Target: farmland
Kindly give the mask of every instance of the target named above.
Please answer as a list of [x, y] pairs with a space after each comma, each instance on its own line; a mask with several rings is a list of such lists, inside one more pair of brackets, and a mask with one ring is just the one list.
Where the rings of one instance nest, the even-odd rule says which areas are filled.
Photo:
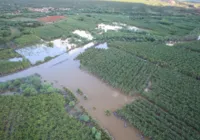
[[[175, 16], [169, 17], [167, 22], [163, 20], [158, 23], [157, 18], [155, 18], [156, 25], [151, 16], [148, 23], [148, 17], [141, 20], [133, 21], [135, 26], [146, 29], [150, 29], [149, 32], [137, 32], [133, 33], [122, 31], [115, 33], [109, 32], [102, 37], [100, 35], [97, 39], [108, 41], [109, 50], [95, 49], [89, 49], [85, 52], [77, 57], [80, 61], [82, 69], [86, 69], [114, 87], [121, 90], [125, 93], [138, 97], [138, 99], [132, 103], [117, 111], [117, 115], [128, 121], [129, 123], [143, 132], [145, 136], [154, 139], [183, 139], [187, 140], [192, 139], [196, 140], [200, 138], [199, 129], [199, 92], [200, 88], [199, 81], [199, 41], [196, 41], [198, 37], [198, 27], [193, 28], [191, 23], [175, 23], [173, 22], [184, 18]], [[175, 42], [175, 46], [167, 46], [167, 41]], [[136, 20], [136, 14], [132, 17]], [[194, 21], [199, 19], [194, 17]], [[146, 20], [146, 22], [141, 22], [142, 20]], [[150, 36], [149, 34], [154, 34]]]
[[[149, 104], [153, 104], [153, 106], [156, 106], [159, 110], [163, 110], [170, 114], [165, 116], [165, 120], [172, 118], [176, 119], [175, 122], [179, 123], [183, 123], [186, 127], [186, 131], [190, 132], [191, 131], [195, 130], [196, 134], [190, 134], [195, 135], [193, 139], [198, 139], [199, 137], [198, 131], [200, 131], [199, 126], [199, 107], [198, 103], [199, 99], [199, 89], [200, 91], [199, 81], [195, 78], [188, 76], [168, 67], [161, 67], [155, 63], [143, 59], [126, 51], [119, 50], [115, 48], [111, 48], [107, 50], [90, 49], [84, 53], [78, 56], [82, 65], [88, 70], [97, 75], [102, 79], [107, 82], [114, 87], [121, 89], [124, 93], [136, 95], [139, 93], [143, 100]], [[135, 106], [138, 104], [134, 102], [128, 106], [118, 112], [118, 113], [132, 124], [141, 130], [145, 135], [156, 139], [169, 137], [173, 138], [170, 133], [171, 130], [166, 130], [162, 136], [159, 135], [164, 129], [159, 132], [152, 133], [148, 134], [148, 128], [153, 131], [152, 126], [144, 125], [143, 121], [149, 117], [149, 121], [154, 121], [155, 118], [149, 113], [140, 108], [138, 112]], [[140, 119], [142, 118], [138, 116], [130, 117], [137, 112], [141, 115], [150, 115], [141, 121], [136, 119], [139, 117]], [[177, 136], [177, 139], [188, 139], [190, 136], [189, 132], [186, 136], [181, 135]], [[172, 128], [177, 127], [181, 124], [171, 123], [173, 124]], [[150, 110], [150, 105], [146, 105], [145, 109]], [[160, 125], [165, 125], [163, 121], [160, 121]], [[185, 132], [176, 132], [182, 134]], [[156, 125], [154, 130], [157, 130]], [[127, 48], [124, 46], [123, 50]], [[145, 52], [151, 52], [150, 50]], [[140, 102], [140, 99], [137, 100]], [[142, 47], [138, 49], [142, 49]]]
[[[153, 0], [131, 1], [127, 0], [115, 1], [87, 1], [41, 0], [20, 1], [10, 0], [14, 3], [4, 1], [0, 3], [0, 82], [0, 109], [0, 139], [10, 140], [21, 139], [48, 139], [107, 140], [111, 139], [109, 134], [117, 140], [147, 139], [158, 140], [200, 140], [200, 62], [200, 20], [199, 3], [193, 3]], [[29, 76], [37, 72], [41, 77], [37, 75]], [[51, 82], [50, 85], [44, 78]], [[26, 76], [30, 77], [15, 79]], [[105, 132], [104, 127], [108, 133]]]
[[83, 54], [79, 55], [77, 59], [78, 59], [82, 60], [80, 61], [82, 65], [87, 67], [87, 69], [93, 73], [98, 75], [99, 76], [104, 80], [110, 83], [113, 87], [120, 88], [123, 92], [131, 94], [133, 94], [133, 88], [134, 90], [135, 91], [140, 91], [144, 89], [146, 85], [147, 79], [151, 77], [153, 72], [156, 71], [156, 67], [153, 67], [153, 65], [145, 62], [142, 60], [136, 58], [138, 57], [132, 56], [122, 51], [116, 50], [118, 49], [100, 50], [91, 48]]
[[[85, 120], [80, 116], [89, 117], [83, 112], [77, 112], [75, 117], [69, 112], [66, 112], [66, 107], [68, 111], [73, 109], [75, 107], [70, 105], [70, 102], [77, 102], [70, 90], [66, 89], [66, 87], [64, 91], [54, 88], [51, 84], [46, 83], [42, 83], [38, 75], [34, 75], [22, 79], [18, 79], [4, 83], [0, 83], [0, 94], [14, 93], [14, 95], [10, 96], [1, 95], [0, 98], [1, 109], [0, 118], [0, 125], [1, 123], [0, 132], [0, 139], [40, 139], [77, 139], [75, 140], [84, 139], [90, 140], [97, 139], [95, 140], [105, 139], [109, 140], [109, 137], [102, 130], [98, 130], [98, 127], [95, 125], [91, 128], [86, 125], [87, 122], [93, 121], [89, 119]], [[92, 131], [93, 128], [96, 131]]]
[[[130, 43], [118, 42], [114, 41], [116, 42], [110, 44], [111, 47], [120, 48], [118, 49], [123, 50], [127, 52], [142, 58], [143, 59], [147, 60], [152, 63], [157, 64], [162, 67], [168, 67], [172, 69], [175, 69], [180, 72], [184, 74], [198, 79], [199, 75], [200, 77], [199, 68], [200, 66], [198, 62], [197, 61], [199, 60], [200, 56], [198, 52], [193, 52], [195, 51], [189, 52], [184, 50], [178, 49], [171, 47], [164, 45], [166, 44], [152, 43], [133, 43], [135, 44]], [[181, 44], [180, 46], [184, 46], [187, 45], [187, 43], [183, 43], [184, 45]], [[182, 65], [184, 62], [184, 66]], [[194, 47], [196, 46], [194, 45], [193, 45]]]

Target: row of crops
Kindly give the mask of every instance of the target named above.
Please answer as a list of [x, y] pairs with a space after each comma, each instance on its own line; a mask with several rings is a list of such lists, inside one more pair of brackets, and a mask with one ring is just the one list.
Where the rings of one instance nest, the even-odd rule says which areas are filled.
[[150, 91], [146, 93], [144, 91], [143, 95], [156, 104], [162, 108], [163, 108], [172, 114], [178, 119], [186, 123], [190, 126], [192, 127], [199, 132], [200, 132], [200, 97], [199, 93], [200, 89], [200, 85], [199, 81], [190, 77], [184, 75], [177, 72], [175, 72], [165, 69], [159, 69], [159, 70], [155, 75], [153, 80], [152, 81], [152, 86]]
[[122, 116], [122, 117], [130, 122], [130, 124], [134, 125], [136, 127], [144, 133], [144, 135], [151, 137], [152, 139], [159, 140], [196, 140], [200, 139], [200, 134], [196, 131], [194, 131], [192, 127], [190, 127], [184, 123], [185, 122], [180, 121], [173, 116], [161, 109], [155, 105], [144, 99], [134, 101], [132, 104], [126, 106], [122, 109], [118, 111], [118, 115]]
[[199, 48], [200, 44], [200, 41], [194, 41], [190, 42], [176, 44], [176, 46], [175, 47], [184, 49], [189, 51], [200, 52], [200, 46]]
[[131, 94], [133, 94], [133, 91], [141, 91], [145, 88], [149, 78], [150, 78], [153, 72], [157, 69], [153, 64], [147, 63], [144, 61], [126, 53], [126, 52], [113, 48], [110, 49], [105, 51], [105, 50], [90, 48], [92, 49], [88, 49], [84, 54], [79, 55], [77, 59], [80, 59], [82, 65], [87, 67], [88, 70], [102, 78], [105, 81], [109, 82], [113, 87], [120, 88], [123, 92]]
[[0, 96], [0, 140], [22, 140], [26, 139], [33, 140], [39, 139], [50, 140], [102, 140], [109, 140], [110, 138], [87, 114], [87, 113], [75, 107], [76, 99], [71, 91], [66, 88], [63, 90], [55, 89], [52, 85], [45, 82], [43, 83], [38, 75], [34, 75], [29, 77], [14, 80], [3, 83], [0, 83], [0, 94], [5, 94]]
[[[112, 47], [107, 50], [97, 49], [92, 48], [78, 56], [83, 67], [87, 69], [115, 87], [118, 88], [127, 93], [136, 93], [133, 91], [139, 91], [142, 97], [138, 101], [126, 106], [126, 107], [119, 111], [120, 116], [124, 117], [126, 120], [139, 129], [147, 136], [152, 137], [156, 140], [173, 139], [187, 140], [192, 139], [196, 140], [200, 138], [200, 116], [200, 94], [199, 96], [200, 86], [199, 81], [194, 78], [178, 72], [179, 70], [170, 69], [170, 67], [164, 68], [159, 66], [158, 63], [152, 63], [147, 60], [132, 54], [131, 51], [126, 51], [126, 46], [122, 46], [125, 48], [120, 47], [120, 49]], [[193, 64], [198, 64], [197, 60], [196, 60], [190, 64], [194, 66]], [[184, 51], [191, 53], [183, 49], [179, 49], [181, 54]], [[184, 67], [186, 63], [182, 63], [182, 67]], [[151, 52], [150, 48], [146, 53]], [[158, 55], [159, 55], [159, 52], [154, 52]], [[145, 106], [141, 106], [140, 104], [145, 104]], [[169, 53], [165, 50], [167, 55]], [[152, 54], [153, 57], [156, 54]], [[133, 43], [133, 48], [135, 47]], [[177, 48], [172, 48], [176, 50]]]
[[198, 79], [200, 77], [200, 73], [199, 69], [200, 67], [200, 63], [198, 63], [200, 58], [200, 56], [198, 52], [190, 51], [191, 52], [186, 51], [183, 49], [178, 49], [175, 47], [170, 47], [163, 44], [157, 43], [138, 43], [124, 42], [120, 42], [117, 41], [110, 43], [110, 47], [114, 47], [132, 54], [147, 60], [153, 63], [157, 64], [162, 67], [166, 67], [174, 69], [184, 74]]
[[93, 140], [90, 128], [85, 126], [76, 120], [72, 118], [65, 112], [64, 105], [64, 99], [61, 95], [57, 94], [40, 94], [42, 95], [34, 96], [29, 98], [22, 96], [0, 96], [0, 108], [1, 112], [0, 115], [0, 139], [5, 140], [17, 140], [28, 139], [32, 140], [37, 139], [53, 139], [51, 140], [60, 139], [60, 140], [67, 139], [74, 139], [78, 140], [82, 139], [89, 140]]

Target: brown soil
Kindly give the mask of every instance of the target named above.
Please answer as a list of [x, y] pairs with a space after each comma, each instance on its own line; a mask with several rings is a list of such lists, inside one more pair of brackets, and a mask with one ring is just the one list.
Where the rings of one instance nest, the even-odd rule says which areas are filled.
[[56, 22], [56, 21], [66, 18], [63, 16], [49, 16], [45, 17], [39, 18], [37, 20], [41, 22], [47, 23], [52, 22]]

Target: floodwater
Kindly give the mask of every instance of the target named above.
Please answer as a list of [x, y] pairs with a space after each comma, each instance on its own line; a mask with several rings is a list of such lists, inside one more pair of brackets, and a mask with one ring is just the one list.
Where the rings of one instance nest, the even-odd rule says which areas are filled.
[[68, 50], [73, 48], [76, 47], [76, 44], [70, 43], [69, 38], [65, 40], [57, 39], [50, 42], [54, 45], [52, 47], [48, 47], [47, 45], [48, 43], [39, 44], [23, 48], [16, 50], [16, 52], [23, 56], [31, 62], [31, 64], [35, 64], [39, 61], [44, 61], [45, 58], [49, 56], [51, 57], [55, 57], [56, 56], [64, 53]]
[[105, 43], [97, 45], [96, 47], [95, 45], [95, 48], [100, 49], [108, 49], [108, 46], [106, 42]]
[[9, 59], [10, 62], [16, 62], [23, 61], [23, 58], [18, 58], [17, 57]]
[[68, 54], [66, 53], [46, 63], [25, 70], [20, 72], [3, 77], [0, 77], [0, 82], [2, 82], [13, 79], [25, 77], [36, 73], [40, 74], [43, 80], [54, 83], [54, 87], [59, 87], [64, 86], [75, 92], [79, 87], [88, 98], [88, 100], [84, 100], [83, 96], [76, 94], [76, 95], [80, 102], [79, 105], [82, 105], [93, 118], [98, 122], [101, 127], [106, 129], [111, 135], [116, 140], [141, 140], [140, 132], [134, 128], [129, 126], [125, 128], [124, 122], [116, 117], [112, 114], [111, 116], [106, 116], [105, 113], [106, 110], [114, 111], [122, 107], [126, 104], [131, 102], [135, 99], [133, 97], [129, 97], [121, 93], [117, 90], [113, 88], [99, 79], [92, 75], [87, 72], [80, 70], [80, 65], [79, 61], [75, 60], [76, 56], [92, 45], [90, 44], [85, 46], [82, 48], [78, 48], [71, 51]]
[[81, 37], [85, 38], [89, 40], [93, 40], [93, 36], [87, 31], [80, 30], [76, 30], [72, 33], [75, 34], [76, 34], [80, 36]]
[[107, 30], [117, 31], [123, 29], [127, 29], [127, 30], [136, 32], [137, 31], [147, 31], [145, 29], [139, 28], [135, 26], [131, 26], [123, 23], [114, 22], [110, 25], [101, 23], [102, 24], [98, 24], [98, 27], [95, 29], [99, 29], [104, 31], [105, 32], [109, 31]]

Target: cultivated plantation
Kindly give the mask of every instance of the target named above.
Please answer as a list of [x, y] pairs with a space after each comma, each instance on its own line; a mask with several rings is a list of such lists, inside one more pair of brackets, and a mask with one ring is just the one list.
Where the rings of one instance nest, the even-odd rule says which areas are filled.
[[8, 139], [12, 140], [25, 139], [72, 139], [77, 140], [84, 139], [91, 140], [110, 139], [107, 135], [103, 130], [99, 129], [98, 125], [87, 115], [87, 113], [80, 109], [75, 107], [77, 100], [69, 89], [65, 88], [61, 90], [54, 88], [51, 84], [41, 81], [40, 76], [34, 75], [26, 78], [18, 79], [11, 81], [0, 83], [0, 93], [2, 94], [0, 97], [1, 110], [0, 115], [0, 139]]
[[[18, 1], [10, 0], [13, 2], [0, 1], [0, 129], [0, 139], [4, 140], [37, 140], [41, 139], [48, 140], [107, 140], [111, 139], [122, 140], [141, 140], [145, 139], [158, 140], [200, 140], [200, 134], [200, 17], [200, 3], [195, 3], [170, 0], [138, 0], [94, 1], [34, 0], [27, 1], [23, 0]], [[44, 79], [47, 79], [53, 83], [49, 84]]]

